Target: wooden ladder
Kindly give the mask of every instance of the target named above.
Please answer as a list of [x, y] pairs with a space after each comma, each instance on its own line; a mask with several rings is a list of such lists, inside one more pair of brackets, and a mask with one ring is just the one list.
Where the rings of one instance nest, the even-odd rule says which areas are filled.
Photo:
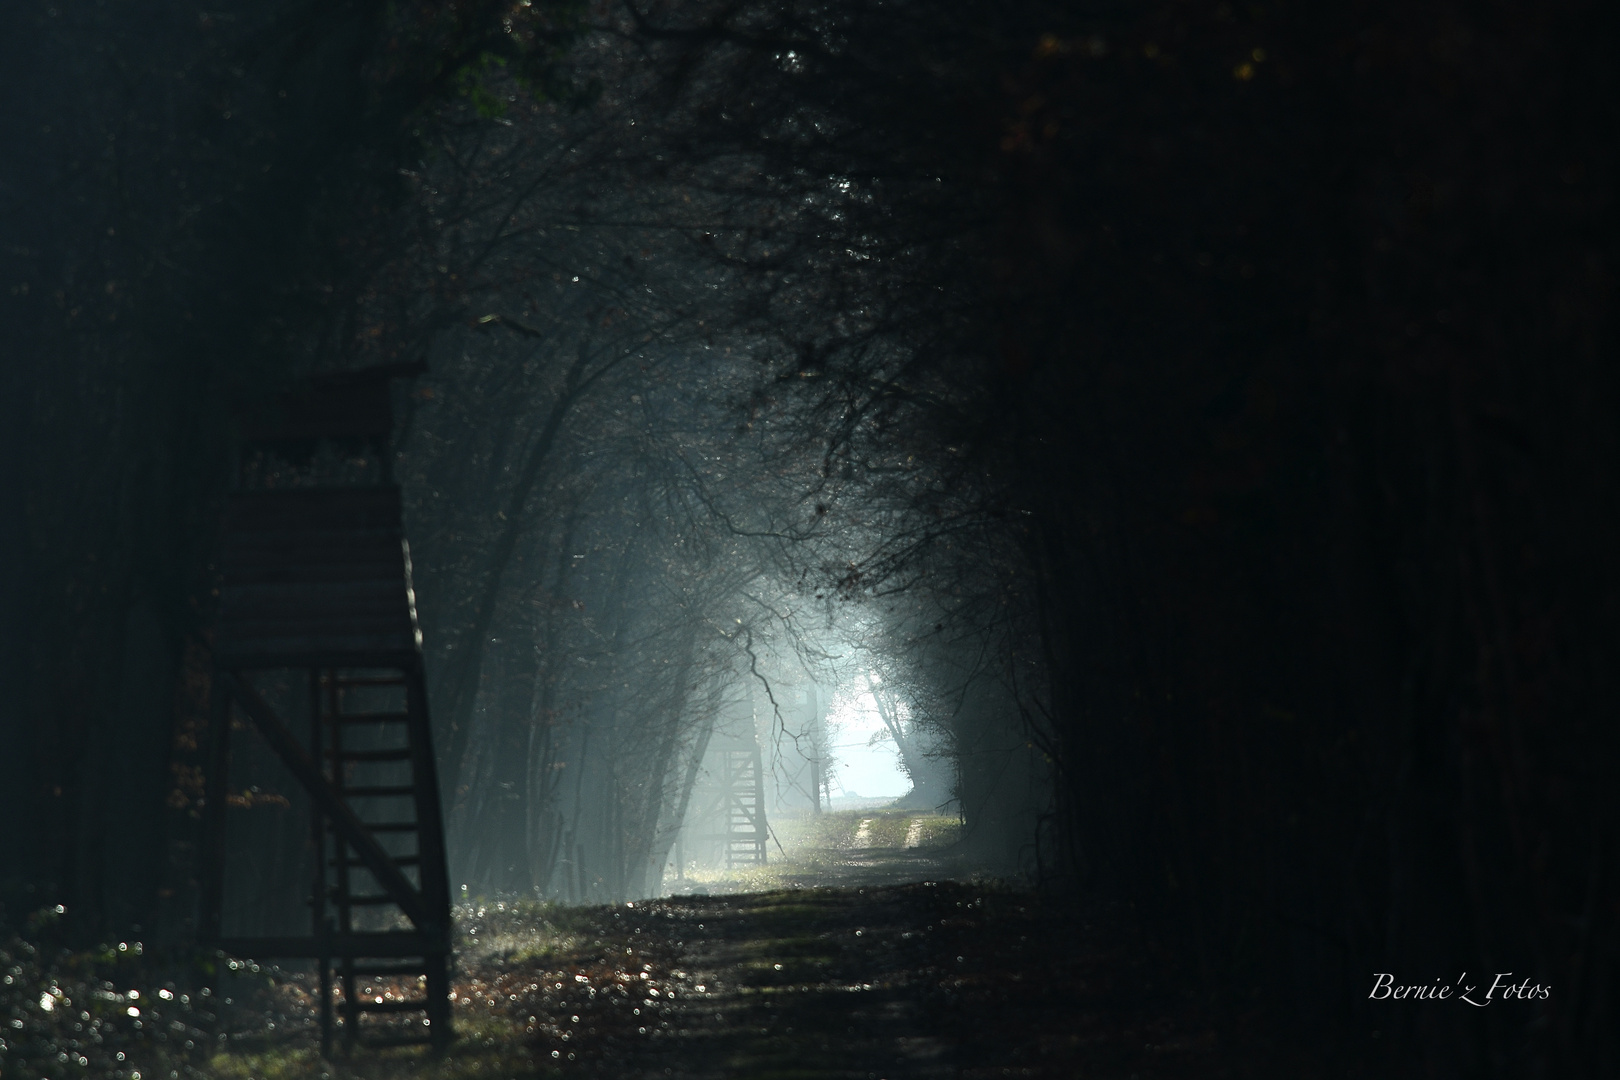
[[[391, 864], [425, 897], [434, 897], [446, 909], [450, 890], [444, 876], [443, 837], [419, 669], [358, 673], [332, 669], [317, 672], [312, 680], [311, 745], [320, 746], [328, 781], [389, 857]], [[381, 956], [362, 956], [349, 950], [320, 964], [323, 1046], [332, 1043], [332, 983], [335, 975], [342, 988], [341, 1019], [346, 1047], [442, 1042], [450, 1030], [449, 991], [450, 956], [444, 942], [427, 942], [408, 932], [389, 931], [409, 918], [398, 897], [375, 878], [365, 859], [326, 815], [316, 814], [314, 828], [320, 879], [312, 890], [317, 926], [331, 922], [336, 938], [353, 940], [362, 931], [399, 935], [395, 941], [373, 941]], [[361, 993], [365, 976], [419, 982], [423, 995], [408, 997]], [[414, 1015], [423, 1021], [419, 1031], [402, 1030], [400, 1025], [368, 1034], [361, 1018], [366, 1014]], [[357, 892], [356, 875], [371, 878], [370, 887]]]
[[722, 779], [725, 792], [726, 818], [726, 864], [728, 869], [741, 865], [758, 865], [766, 863], [766, 826], [764, 817], [763, 772], [760, 752], [757, 745], [752, 748], [724, 750]]
[[[256, 692], [246, 672], [216, 672], [208, 804], [224, 806], [232, 711], [244, 712], [312, 799], [311, 834], [317, 857], [311, 890], [312, 932], [309, 937], [237, 937], [221, 935], [225, 815], [217, 811], [206, 816], [204, 893], [202, 907], [202, 938], [234, 957], [306, 957], [317, 961], [322, 1052], [330, 1055], [334, 1031], [334, 976], [340, 984], [344, 1047], [425, 1044], [442, 1049], [453, 1037], [448, 991], [451, 965], [450, 906], [439, 798], [420, 664], [401, 661], [399, 668], [309, 669], [311, 731], [307, 749]], [[361, 990], [363, 975], [416, 980], [423, 996], [402, 997]], [[421, 1024], [366, 1033], [363, 1015], [421, 1013]], [[347, 709], [351, 695], [362, 688], [372, 696], [391, 690], [398, 701], [388, 708]], [[356, 882], [357, 872], [371, 880]]]

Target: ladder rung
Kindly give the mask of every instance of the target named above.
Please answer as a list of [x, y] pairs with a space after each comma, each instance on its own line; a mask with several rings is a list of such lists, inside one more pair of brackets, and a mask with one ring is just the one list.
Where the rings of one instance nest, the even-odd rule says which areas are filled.
[[355, 974], [400, 976], [401, 975], [424, 976], [428, 973], [426, 964], [420, 963], [369, 963], [365, 964], [354, 964], [351, 970]]
[[414, 832], [420, 830], [420, 824], [416, 822], [389, 822], [385, 823], [365, 823], [368, 830], [377, 833], [387, 832], [392, 833]]
[[397, 903], [397, 901], [393, 896], [385, 894], [362, 894], [350, 896], [347, 901], [349, 906], [375, 906], [384, 904]]
[[377, 713], [329, 714], [324, 718], [330, 722], [346, 724], [382, 723], [392, 723], [405, 722], [410, 719], [410, 714], [406, 712], [379, 712]]
[[369, 1001], [362, 998], [358, 998], [351, 1006], [357, 1011], [380, 1013], [392, 1013], [416, 1011], [426, 1011], [428, 1004], [427, 999], [411, 1000], [385, 1000], [381, 1002]]
[[415, 785], [372, 785], [343, 788], [340, 793], [347, 797], [368, 797], [414, 795], [417, 790]]
[[324, 681], [326, 685], [346, 688], [351, 687], [374, 686], [401, 686], [407, 684], [406, 676], [348, 677], [335, 677]]
[[328, 750], [326, 756], [334, 760], [350, 762], [367, 762], [400, 761], [409, 759], [414, 754], [411, 747], [377, 750], [344, 750], [340, 751]]

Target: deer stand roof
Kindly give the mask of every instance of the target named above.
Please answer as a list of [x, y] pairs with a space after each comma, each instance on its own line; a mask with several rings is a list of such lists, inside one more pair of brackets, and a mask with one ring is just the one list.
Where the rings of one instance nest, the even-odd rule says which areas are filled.
[[[345, 1044], [449, 1043], [450, 904], [442, 822], [408, 546], [403, 534], [399, 490], [391, 480], [389, 378], [412, 371], [376, 369], [309, 385], [279, 400], [267, 418], [246, 426], [236, 489], [227, 497], [221, 559], [220, 612], [216, 626], [200, 929], [204, 941], [234, 956], [314, 958], [319, 972], [323, 1053], [330, 1053], [336, 1007]], [[229, 849], [231, 733], [235, 716], [245, 719], [307, 798], [313, 870], [309, 884], [310, 928], [308, 936], [235, 936], [225, 933], [227, 864], [254, 854]], [[406, 993], [357, 994], [360, 978], [407, 985]], [[304, 701], [289, 709], [287, 687], [300, 685]], [[282, 692], [268, 696], [261, 685], [273, 682]], [[341, 986], [341, 1000], [334, 1002], [334, 976]]]

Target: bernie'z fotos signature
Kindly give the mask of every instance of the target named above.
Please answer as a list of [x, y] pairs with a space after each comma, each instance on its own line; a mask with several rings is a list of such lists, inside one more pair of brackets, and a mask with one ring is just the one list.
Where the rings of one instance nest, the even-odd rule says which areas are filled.
[[1453, 984], [1441, 984], [1437, 979], [1434, 985], [1395, 985], [1393, 975], [1389, 973], [1375, 973], [1375, 980], [1369, 998], [1373, 1000], [1396, 999], [1447, 1000], [1455, 997], [1474, 1007], [1486, 1007], [1495, 1000], [1536, 1000], [1550, 998], [1550, 987], [1531, 983], [1528, 977], [1519, 983], [1513, 983], [1513, 973], [1498, 973], [1481, 1000], [1475, 1000], [1479, 988], [1475, 985], [1464, 985], [1468, 974], [1464, 972]]

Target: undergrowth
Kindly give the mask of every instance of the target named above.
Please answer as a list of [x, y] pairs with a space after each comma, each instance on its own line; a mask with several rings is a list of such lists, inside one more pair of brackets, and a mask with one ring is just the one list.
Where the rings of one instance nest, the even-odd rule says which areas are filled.
[[123, 1080], [173, 1080], [203, 1077], [197, 1066], [216, 1038], [212, 1036], [213, 1002], [205, 995], [192, 996], [187, 976], [206, 961], [193, 954], [166, 954], [149, 951], [141, 941], [108, 942], [89, 948], [71, 948], [61, 942], [60, 925], [66, 909], [56, 905], [33, 912], [23, 930], [0, 936], [0, 1076], [8, 1080], [61, 1080], [68, 1077], [105, 1077]]

